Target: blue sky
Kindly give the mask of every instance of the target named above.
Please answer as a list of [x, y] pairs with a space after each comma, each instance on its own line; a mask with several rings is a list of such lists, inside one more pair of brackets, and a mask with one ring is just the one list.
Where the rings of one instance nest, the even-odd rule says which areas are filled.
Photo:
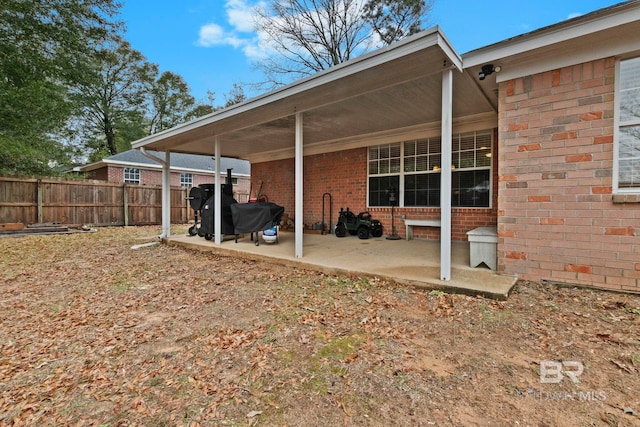
[[[183, 76], [197, 99], [204, 100], [208, 89], [216, 93], [216, 105], [225, 104], [224, 96], [231, 90], [234, 83], [241, 84], [261, 81], [260, 73], [253, 69], [252, 65], [261, 53], [259, 36], [252, 31], [251, 7], [257, 4], [259, 0], [125, 0], [121, 16], [127, 26], [126, 39], [150, 61], [159, 65], [161, 71], [171, 71]], [[620, 2], [603, 0], [471, 1], [436, 0], [426, 28], [438, 24], [455, 49], [460, 54], [521, 34]], [[258, 95], [247, 90], [248, 97]]]

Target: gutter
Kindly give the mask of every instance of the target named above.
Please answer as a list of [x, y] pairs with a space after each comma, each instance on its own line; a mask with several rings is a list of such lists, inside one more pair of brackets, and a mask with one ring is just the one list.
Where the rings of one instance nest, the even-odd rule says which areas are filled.
[[147, 152], [144, 147], [140, 147], [138, 150], [146, 157], [150, 159], [155, 161], [160, 164], [164, 167], [166, 166], [166, 161], [163, 160], [158, 157]]

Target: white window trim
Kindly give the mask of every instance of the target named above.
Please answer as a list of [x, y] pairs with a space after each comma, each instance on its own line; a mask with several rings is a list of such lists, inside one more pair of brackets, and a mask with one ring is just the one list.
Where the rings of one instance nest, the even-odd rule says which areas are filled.
[[612, 194], [640, 194], [640, 187], [630, 188], [619, 188], [619, 157], [620, 125], [620, 73], [621, 62], [635, 57], [624, 57], [616, 60], [615, 67], [615, 79], [614, 102], [614, 131], [613, 159], [612, 182]]
[[[124, 168], [123, 169], [123, 179], [124, 183], [131, 184], [140, 184], [141, 182], [141, 169], [138, 168], [126, 167]], [[127, 181], [127, 169], [133, 170], [137, 170], [137, 177], [138, 175], [137, 181], [133, 181], [131, 180]]]
[[[180, 186], [184, 188], [193, 187], [194, 177], [193, 173], [187, 172], [180, 172]], [[183, 178], [187, 176], [187, 174], [190, 178], [189, 182], [187, 183]], [[188, 185], [183, 185], [186, 184]]]
[[[412, 138], [408, 138], [401, 141], [387, 142], [379, 144], [373, 144], [367, 147], [367, 154], [366, 158], [367, 166], [366, 189], [366, 202], [367, 208], [384, 208], [390, 206], [371, 206], [369, 196], [370, 168], [369, 149], [374, 146], [384, 145], [400, 142], [400, 171], [398, 174], [392, 173], [374, 176], [399, 176], [399, 196], [397, 208], [418, 209], [440, 209], [440, 206], [413, 206], [405, 207], [404, 202], [405, 189], [404, 182], [404, 142]], [[454, 132], [453, 137], [466, 133], [475, 132], [473, 133], [490, 132], [491, 136], [491, 149], [492, 159], [489, 168], [489, 202], [488, 206], [452, 206], [452, 209], [493, 209], [493, 179], [494, 158], [495, 154], [494, 150], [496, 141], [494, 129], [485, 129], [469, 130], [462, 132]], [[462, 170], [486, 170], [483, 166], [482, 168], [470, 168]], [[415, 138], [415, 139], [426, 138], [425, 136]], [[429, 137], [440, 136], [438, 135], [432, 135]]]

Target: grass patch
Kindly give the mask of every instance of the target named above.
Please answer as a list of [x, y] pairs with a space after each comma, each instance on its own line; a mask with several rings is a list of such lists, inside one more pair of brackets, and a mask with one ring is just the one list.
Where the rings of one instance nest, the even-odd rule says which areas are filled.
[[344, 361], [349, 356], [354, 353], [356, 353], [364, 341], [360, 335], [352, 335], [344, 337], [338, 337], [330, 341], [317, 352], [316, 357], [337, 361]]
[[320, 394], [329, 393], [334, 386], [347, 374], [347, 363], [354, 359], [364, 340], [362, 336], [355, 334], [343, 337], [335, 337], [328, 342], [318, 350], [311, 360], [310, 379], [308, 384], [308, 388], [313, 391]]
[[136, 287], [136, 285], [130, 281], [126, 279], [122, 278], [120, 278], [115, 281], [113, 286], [116, 291], [120, 293], [123, 293], [135, 287]]

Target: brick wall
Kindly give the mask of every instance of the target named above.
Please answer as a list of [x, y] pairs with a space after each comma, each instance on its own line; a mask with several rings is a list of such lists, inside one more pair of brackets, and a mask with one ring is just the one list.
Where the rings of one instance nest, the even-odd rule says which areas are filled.
[[615, 60], [610, 58], [564, 68], [501, 83], [499, 89], [499, 131], [498, 270], [517, 274], [523, 279], [556, 281], [630, 291], [640, 291], [640, 243], [637, 236], [640, 231], [640, 204], [612, 204], [613, 130]]
[[[322, 220], [323, 193], [331, 193], [333, 207], [332, 214], [332, 223], [336, 224], [340, 207], [349, 208], [356, 213], [367, 209], [374, 219], [382, 221], [385, 234], [390, 234], [392, 229], [391, 208], [367, 208], [367, 168], [368, 148], [361, 148], [304, 157], [304, 224], [309, 227]], [[269, 200], [285, 207], [285, 212], [295, 218], [295, 176], [293, 159], [252, 164], [251, 173], [255, 192], [262, 182], [262, 192], [268, 196]], [[454, 240], [467, 241], [466, 232], [479, 226], [496, 225], [497, 205], [497, 169], [494, 167], [494, 200], [492, 209], [452, 209], [452, 236]], [[427, 218], [440, 219], [440, 208], [397, 208], [395, 212], [395, 223], [398, 234], [404, 238], [406, 230], [400, 215], [405, 215], [410, 218]], [[414, 237], [439, 239], [440, 235], [439, 229], [423, 227], [414, 227]], [[329, 199], [325, 197], [325, 223], [329, 224]]]
[[[140, 184], [145, 185], [162, 185], [162, 173], [159, 171], [140, 169]], [[179, 174], [171, 173], [170, 176], [170, 186], [179, 186]]]
[[108, 172], [107, 173], [108, 179], [106, 179], [110, 182], [116, 182], [120, 183], [124, 182], [124, 168], [107, 167]]
[[87, 174], [90, 179], [98, 180], [109, 181], [109, 172], [107, 167], [104, 167], [90, 172]]

